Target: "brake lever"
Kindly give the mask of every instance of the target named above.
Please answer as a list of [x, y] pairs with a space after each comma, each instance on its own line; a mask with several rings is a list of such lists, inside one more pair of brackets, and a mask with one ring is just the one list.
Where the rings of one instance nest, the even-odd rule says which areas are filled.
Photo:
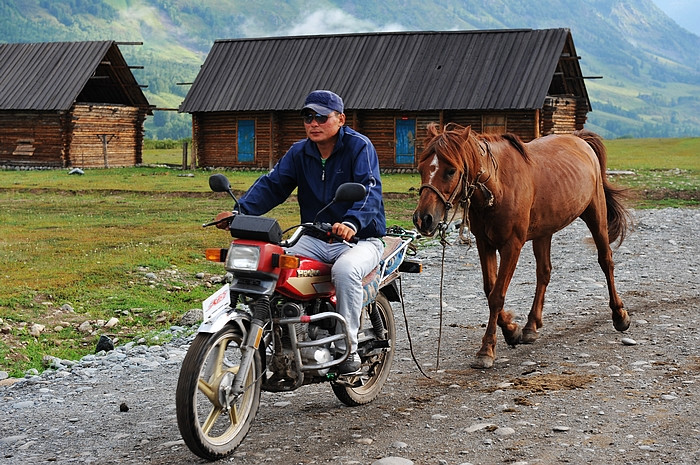
[[226, 221], [230, 223], [236, 215], [231, 215], [231, 216], [220, 219], [220, 220], [202, 224], [202, 227], [208, 227], [220, 224]]

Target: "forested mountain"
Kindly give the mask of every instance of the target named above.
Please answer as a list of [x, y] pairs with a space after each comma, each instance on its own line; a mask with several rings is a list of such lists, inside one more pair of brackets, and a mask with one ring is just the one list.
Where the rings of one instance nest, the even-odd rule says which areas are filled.
[[[593, 107], [587, 126], [607, 137], [649, 137], [700, 136], [700, 38], [678, 26], [649, 0], [421, 0], [247, 0], [3, 0], [0, 4], [0, 43], [94, 40], [116, 40], [122, 42], [143, 42], [143, 45], [120, 45], [130, 65], [144, 65], [144, 70], [133, 70], [139, 82], [148, 86], [146, 94], [150, 102], [160, 108], [177, 108], [189, 88], [184, 83], [193, 81], [214, 40], [229, 38], [381, 31], [529, 28], [570, 28], [572, 32], [584, 75], [603, 78], [586, 80]], [[177, 138], [191, 135], [189, 117], [172, 111], [156, 111], [146, 124], [148, 138]]]

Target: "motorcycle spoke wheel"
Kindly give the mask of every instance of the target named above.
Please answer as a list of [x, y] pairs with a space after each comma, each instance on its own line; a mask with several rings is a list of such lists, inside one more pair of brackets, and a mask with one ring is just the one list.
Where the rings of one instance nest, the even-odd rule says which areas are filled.
[[[377, 297], [376, 302], [377, 309], [385, 331], [384, 335], [374, 335], [376, 337], [389, 340], [389, 347], [378, 352], [362, 358], [362, 366], [360, 374], [352, 376], [349, 381], [354, 387], [349, 386], [345, 383], [332, 383], [333, 392], [340, 401], [349, 406], [357, 406], [366, 404], [374, 400], [379, 394], [390, 373], [393, 360], [396, 337], [396, 328], [391, 305], [384, 295], [380, 293]], [[370, 307], [363, 308], [363, 315], [361, 319], [362, 325], [359, 333], [374, 334], [374, 330], [369, 313]]]
[[181, 369], [176, 392], [176, 409], [179, 429], [185, 442], [192, 452], [201, 457], [210, 460], [217, 460], [233, 452], [248, 432], [257, 412], [259, 404], [261, 388], [261, 363], [259, 355], [256, 353], [245, 381], [246, 390], [238, 396], [231, 396], [228, 392], [234, 377], [238, 373], [242, 354], [243, 337], [238, 329], [232, 326], [226, 326], [216, 334], [199, 333], [188, 350]]

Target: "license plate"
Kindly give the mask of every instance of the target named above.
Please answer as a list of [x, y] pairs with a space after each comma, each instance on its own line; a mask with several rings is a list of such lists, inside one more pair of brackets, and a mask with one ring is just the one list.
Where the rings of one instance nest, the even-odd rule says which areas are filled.
[[213, 315], [220, 311], [220, 310], [229, 306], [231, 302], [229, 285], [225, 284], [202, 303], [203, 313], [203, 321], [207, 321]]

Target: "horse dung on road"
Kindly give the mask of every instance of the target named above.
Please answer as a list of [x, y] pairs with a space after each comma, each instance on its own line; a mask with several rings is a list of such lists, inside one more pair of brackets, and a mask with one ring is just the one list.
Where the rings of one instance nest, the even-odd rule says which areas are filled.
[[[412, 221], [423, 235], [443, 234], [449, 221], [449, 211], [454, 208], [453, 216], [461, 210], [463, 215], [462, 228], [466, 225], [475, 237], [490, 314], [485, 334], [472, 366], [476, 368], [492, 368], [495, 358], [496, 326], [500, 327], [508, 345], [534, 342], [542, 325], [542, 313], [545, 292], [551, 276], [550, 250], [552, 235], [580, 217], [590, 230], [598, 252], [598, 262], [606, 278], [613, 323], [616, 330], [625, 331], [630, 326], [630, 319], [615, 288], [611, 244], [617, 240], [622, 243], [630, 223], [629, 213], [620, 202], [624, 191], [611, 185], [606, 178], [606, 150], [599, 135], [586, 130], [564, 135], [549, 135], [524, 144], [516, 135], [479, 135], [467, 128], [450, 123], [440, 131], [437, 124], [431, 122], [418, 166], [421, 177], [420, 197]], [[536, 292], [527, 322], [523, 328], [513, 321], [513, 314], [504, 310], [505, 297], [523, 246], [531, 240], [536, 261]], [[500, 266], [496, 255], [500, 254]]]

